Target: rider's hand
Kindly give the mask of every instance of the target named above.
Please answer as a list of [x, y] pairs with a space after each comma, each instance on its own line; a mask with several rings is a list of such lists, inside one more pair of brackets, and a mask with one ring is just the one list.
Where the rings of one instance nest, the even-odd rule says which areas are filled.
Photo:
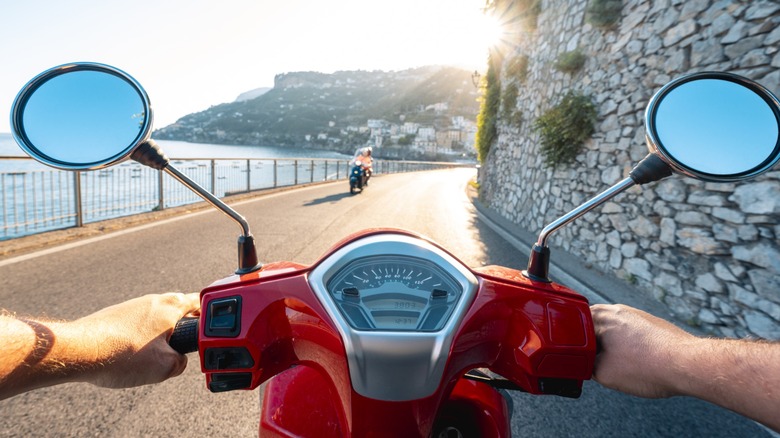
[[185, 315], [196, 315], [199, 311], [199, 294], [168, 293], [160, 295], [147, 295], [105, 308], [88, 316], [69, 322], [47, 321], [14, 317], [0, 312], [0, 400], [32, 389], [69, 382], [88, 382], [102, 387], [121, 388], [156, 383], [183, 373], [188, 359], [174, 350], [166, 343], [177, 321]]
[[780, 343], [747, 339], [723, 339], [693, 336], [670, 323], [641, 311], [624, 305], [595, 305], [591, 307], [599, 351], [595, 360], [594, 379], [605, 386], [634, 395], [645, 397], [665, 397], [677, 395], [693, 396], [732, 410], [762, 423], [780, 433], [780, 390]]
[[666, 321], [639, 310], [623, 305], [595, 305], [591, 307], [599, 351], [598, 349], [593, 378], [603, 385], [626, 393], [643, 397], [656, 398], [675, 395], [674, 385], [668, 381], [670, 369], [674, 353], [697, 338]]
[[177, 321], [187, 314], [195, 314], [199, 309], [199, 294], [168, 293], [160, 295], [147, 295], [109, 307], [73, 322], [95, 331], [102, 340], [99, 361], [102, 365], [93, 373], [88, 373], [83, 376], [85, 381], [104, 387], [123, 388], [161, 382], [168, 378], [180, 375], [186, 367], [187, 358], [173, 350], [167, 342]]

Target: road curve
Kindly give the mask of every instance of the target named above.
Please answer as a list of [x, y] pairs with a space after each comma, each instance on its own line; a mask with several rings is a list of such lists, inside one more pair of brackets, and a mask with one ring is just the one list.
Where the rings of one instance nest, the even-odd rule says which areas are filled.
[[[241, 203], [235, 208], [249, 219], [262, 261], [288, 260], [310, 264], [345, 235], [368, 227], [393, 227], [410, 229], [433, 238], [470, 266], [497, 264], [521, 269], [526, 263], [525, 255], [519, 253], [478, 220], [464, 190], [467, 181], [475, 175], [471, 168], [376, 176], [363, 194], [350, 195], [345, 181], [284, 192]], [[114, 303], [147, 293], [172, 290], [196, 291], [235, 270], [235, 241], [239, 228], [215, 211], [121, 235], [0, 267], [0, 306], [22, 314], [73, 319]], [[123, 390], [106, 390], [80, 383], [42, 389], [0, 402], [0, 437], [23, 436], [157, 436], [194, 435], [255, 436], [258, 428], [259, 391], [239, 391], [212, 395], [207, 389], [193, 353], [190, 366], [182, 376], [157, 385]], [[644, 400], [617, 394], [589, 381], [580, 400], [515, 394], [512, 425], [514, 436], [765, 436], [766, 432], [751, 422], [709, 404], [685, 398], [666, 400]]]

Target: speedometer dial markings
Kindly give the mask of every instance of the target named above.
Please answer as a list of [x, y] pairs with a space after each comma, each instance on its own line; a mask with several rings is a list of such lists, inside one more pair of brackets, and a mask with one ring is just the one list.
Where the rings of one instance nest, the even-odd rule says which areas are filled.
[[424, 331], [439, 330], [446, 322], [461, 293], [462, 289], [446, 271], [424, 259], [406, 256], [387, 255], [370, 257], [356, 260], [344, 267], [332, 277], [327, 286], [342, 313], [353, 327], [360, 330], [383, 330]]

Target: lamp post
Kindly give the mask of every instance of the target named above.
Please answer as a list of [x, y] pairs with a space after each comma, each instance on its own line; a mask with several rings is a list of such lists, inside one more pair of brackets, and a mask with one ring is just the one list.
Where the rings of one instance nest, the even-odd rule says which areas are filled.
[[481, 75], [476, 69], [472, 74], [471, 76], [472, 82], [475, 88], [479, 88], [480, 87], [480, 83]]

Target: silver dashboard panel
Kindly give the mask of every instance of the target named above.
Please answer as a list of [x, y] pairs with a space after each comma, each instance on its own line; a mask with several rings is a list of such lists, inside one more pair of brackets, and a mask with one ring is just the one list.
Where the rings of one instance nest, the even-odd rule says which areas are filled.
[[[339, 330], [345, 345], [352, 385], [355, 391], [365, 397], [388, 401], [404, 401], [424, 398], [433, 394], [440, 384], [454, 335], [476, 294], [478, 283], [476, 277], [462, 264], [447, 253], [425, 241], [410, 236], [392, 233], [384, 233], [361, 238], [348, 244], [329, 256], [313, 269], [308, 278], [309, 284]], [[462, 294], [447, 322], [441, 330], [432, 332], [389, 331], [371, 331], [357, 330], [350, 326], [335, 304], [327, 289], [329, 280], [350, 262], [379, 255], [398, 255], [425, 259], [441, 267], [462, 287]]]

